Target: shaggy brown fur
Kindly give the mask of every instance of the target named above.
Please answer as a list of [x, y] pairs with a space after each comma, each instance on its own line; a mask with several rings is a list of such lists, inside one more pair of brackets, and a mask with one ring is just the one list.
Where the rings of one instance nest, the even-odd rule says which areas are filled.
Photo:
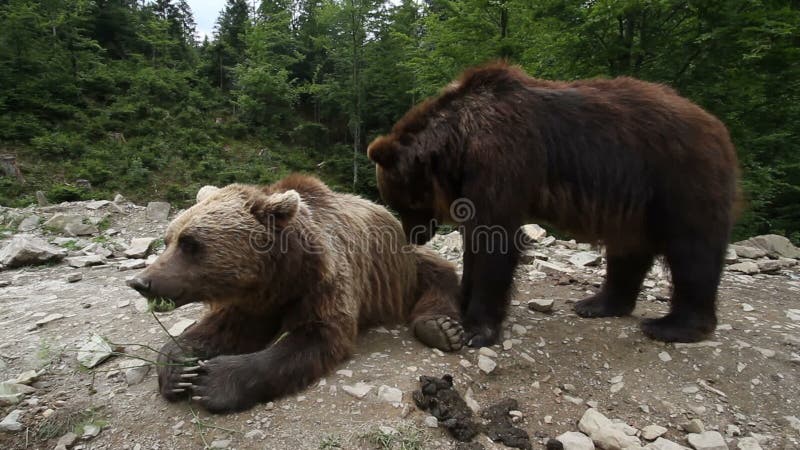
[[[499, 63], [469, 70], [437, 96], [422, 103], [399, 120], [388, 135], [377, 138], [368, 149], [370, 158], [377, 163], [378, 186], [385, 201], [400, 213], [406, 233], [413, 243], [425, 243], [433, 233], [435, 221], [460, 221], [465, 240], [464, 271], [462, 282], [462, 313], [474, 346], [495, 343], [506, 306], [519, 247], [510, 242], [528, 218], [548, 222], [585, 240], [606, 244], [609, 271], [601, 293], [576, 305], [576, 311], [585, 318], [631, 314], [642, 281], [656, 254], [664, 254], [672, 272], [674, 286], [671, 312], [663, 318], [644, 321], [643, 331], [652, 338], [667, 341], [698, 341], [716, 329], [715, 297], [737, 195], [737, 158], [727, 130], [719, 120], [666, 86], [625, 78], [561, 82], [533, 79], [517, 68]], [[460, 199], [472, 202], [469, 217], [451, 217], [450, 205]]]
[[359, 329], [374, 325], [410, 321], [417, 337], [426, 344], [447, 351], [461, 348], [462, 332], [458, 320], [458, 279], [453, 266], [426, 249], [407, 245], [399, 222], [385, 208], [351, 195], [335, 193], [317, 179], [296, 174], [268, 187], [231, 185], [212, 193], [173, 221], [166, 232], [166, 250], [151, 266], [128, 283], [148, 298], [169, 298], [178, 306], [195, 301], [207, 302], [211, 309], [201, 321], [162, 349], [159, 383], [162, 396], [172, 401], [189, 395], [213, 413], [238, 410], [303, 389], [352, 354]]

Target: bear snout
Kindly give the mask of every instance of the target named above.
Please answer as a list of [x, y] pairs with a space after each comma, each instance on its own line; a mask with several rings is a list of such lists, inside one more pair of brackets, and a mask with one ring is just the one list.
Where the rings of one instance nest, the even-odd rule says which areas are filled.
[[133, 278], [126, 281], [126, 284], [130, 287], [134, 289], [142, 295], [147, 296], [150, 291], [151, 283], [149, 279], [145, 279], [138, 276]]

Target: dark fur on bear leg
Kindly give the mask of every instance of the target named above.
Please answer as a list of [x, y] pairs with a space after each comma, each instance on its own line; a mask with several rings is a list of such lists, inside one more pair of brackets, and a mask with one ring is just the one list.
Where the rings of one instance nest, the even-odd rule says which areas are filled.
[[628, 315], [634, 310], [637, 297], [643, 280], [653, 261], [653, 254], [641, 254], [637, 255], [608, 256], [607, 278], [600, 293], [576, 303], [574, 307], [576, 313], [580, 316], [586, 318], [624, 316]]
[[508, 237], [513, 235], [518, 226], [497, 226], [489, 234], [479, 227], [466, 227], [464, 231], [469, 238], [470, 248], [465, 249], [465, 272], [467, 267], [471, 269], [466, 279], [472, 285], [463, 287], [462, 293], [469, 293], [469, 300], [463, 317], [467, 344], [471, 347], [481, 347], [494, 345], [500, 338], [500, 330], [510, 298], [510, 293], [513, 282], [513, 274], [518, 262], [518, 250]]
[[715, 331], [717, 322], [715, 308], [717, 290], [722, 268], [725, 244], [693, 239], [688, 239], [669, 244], [665, 256], [672, 272], [674, 286], [670, 313], [661, 318], [643, 320], [642, 327], [644, 334], [653, 339], [668, 342], [697, 342], [705, 339]]

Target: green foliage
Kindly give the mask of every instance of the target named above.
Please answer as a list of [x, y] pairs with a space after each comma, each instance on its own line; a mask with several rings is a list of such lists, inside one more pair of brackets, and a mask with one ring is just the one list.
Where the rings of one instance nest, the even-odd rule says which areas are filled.
[[[0, 177], [0, 204], [21, 207], [35, 202], [34, 191], [43, 190], [52, 201], [108, 197], [119, 191], [135, 201], [158, 199], [189, 205], [200, 185], [236, 182], [268, 183], [296, 170], [317, 174], [334, 187], [376, 198], [373, 166], [364, 155], [368, 141], [385, 132], [411, 106], [442, 88], [464, 68], [495, 59], [507, 59], [541, 78], [564, 79], [627, 75], [671, 85], [721, 119], [728, 126], [739, 153], [743, 177], [744, 207], [735, 236], [780, 232], [796, 240], [800, 237], [800, 82], [800, 5], [788, 0], [545, 0], [534, 2], [526, 0], [264, 0], [256, 8], [245, 0], [228, 0], [218, 20], [213, 40], [196, 42], [193, 16], [185, 0], [134, 1], [130, 0], [43, 2], [8, 0], [0, 5], [0, 153], [16, 153], [27, 182]], [[93, 187], [89, 192], [75, 187], [77, 179], [88, 179]]]

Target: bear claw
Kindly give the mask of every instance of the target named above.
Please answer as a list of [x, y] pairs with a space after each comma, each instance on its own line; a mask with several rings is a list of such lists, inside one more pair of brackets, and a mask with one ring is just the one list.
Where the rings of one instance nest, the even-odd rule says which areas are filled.
[[428, 318], [415, 321], [413, 328], [415, 336], [424, 344], [430, 347], [449, 352], [459, 350], [463, 345], [463, 338], [464, 332], [461, 324], [447, 316], [435, 316]]

